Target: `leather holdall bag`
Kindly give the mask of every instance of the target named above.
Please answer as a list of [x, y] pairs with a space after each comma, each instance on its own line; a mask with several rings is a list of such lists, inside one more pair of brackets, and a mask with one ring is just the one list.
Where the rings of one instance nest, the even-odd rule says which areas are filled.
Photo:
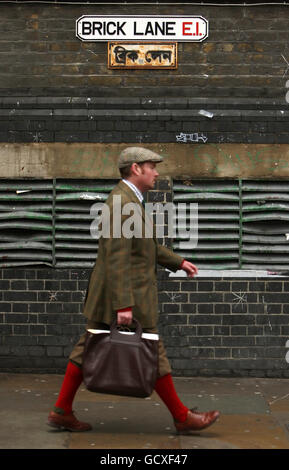
[[158, 334], [144, 333], [140, 324], [136, 319], [132, 319], [136, 326], [135, 332], [129, 331], [121, 331], [114, 320], [109, 330], [95, 330], [91, 329], [87, 330], [84, 350], [82, 370], [84, 383], [87, 389], [94, 392], [126, 396], [142, 397], [146, 397], [150, 396], [154, 388], [157, 377], [158, 369]]

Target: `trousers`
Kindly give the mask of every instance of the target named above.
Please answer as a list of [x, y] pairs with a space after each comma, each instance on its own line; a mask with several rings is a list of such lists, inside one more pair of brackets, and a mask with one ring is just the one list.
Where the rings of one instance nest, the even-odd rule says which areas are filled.
[[[172, 371], [169, 361], [167, 357], [164, 345], [162, 340], [160, 337], [158, 344], [158, 377], [161, 377], [171, 373]], [[84, 348], [86, 334], [84, 333], [79, 340], [75, 345], [69, 356], [69, 360], [74, 363], [81, 368], [82, 363]], [[109, 325], [97, 322], [89, 321], [87, 323], [86, 329], [110, 329]], [[144, 333], [158, 333], [156, 328], [149, 329], [145, 328], [143, 330]]]

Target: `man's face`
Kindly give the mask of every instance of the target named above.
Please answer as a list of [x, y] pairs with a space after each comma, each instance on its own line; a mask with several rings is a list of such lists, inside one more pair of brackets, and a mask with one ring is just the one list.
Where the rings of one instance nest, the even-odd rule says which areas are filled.
[[142, 191], [146, 191], [154, 188], [156, 180], [159, 175], [159, 174], [156, 168], [156, 163], [150, 162], [146, 162], [141, 165], [137, 165], [140, 170], [138, 173], [139, 173], [137, 177], [137, 182], [139, 187]]

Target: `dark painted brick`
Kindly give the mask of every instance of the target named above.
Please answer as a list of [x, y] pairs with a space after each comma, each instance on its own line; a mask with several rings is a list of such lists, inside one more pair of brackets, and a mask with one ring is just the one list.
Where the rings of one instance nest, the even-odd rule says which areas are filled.
[[57, 291], [60, 290], [60, 281], [50, 280], [46, 280], [44, 284], [45, 284], [45, 290]]
[[242, 347], [253, 345], [255, 344], [255, 340], [254, 337], [240, 336], [236, 336], [234, 337], [223, 337], [222, 340], [222, 344], [223, 346]]
[[173, 303], [175, 304], [163, 304], [163, 312], [166, 313], [175, 313], [179, 312], [180, 309], [179, 304]]
[[36, 271], [36, 279], [42, 279], [46, 280], [50, 279], [54, 279], [56, 275], [56, 270], [55, 272], [51, 269], [52, 270], [44, 269], [39, 269], [37, 270]]
[[79, 311], [79, 304], [77, 303], [72, 303], [66, 302], [62, 304], [63, 309], [63, 313], [78, 313]]
[[36, 303], [30, 303], [28, 308], [30, 313], [41, 313], [45, 312], [45, 308], [46, 304], [44, 303], [38, 302], [34, 302]]
[[35, 357], [33, 356], [41, 357], [45, 356], [45, 352], [46, 352], [44, 347], [38, 346], [30, 346], [27, 351], [29, 356]]
[[249, 291], [255, 292], [258, 291], [265, 291], [265, 282], [259, 281], [251, 281], [253, 282], [249, 282]]
[[71, 279], [88, 280], [92, 270], [88, 269], [81, 270], [74, 269], [70, 271]]
[[215, 357], [218, 358], [226, 358], [231, 357], [231, 349], [229, 348], [215, 348]]
[[193, 314], [196, 313], [196, 305], [192, 305], [191, 303], [187, 304], [181, 304], [180, 307], [180, 312], [183, 313], [189, 313]]
[[289, 282], [288, 281], [284, 281], [284, 292], [288, 292], [289, 290]]
[[186, 291], [190, 292], [198, 290], [197, 289], [197, 283], [195, 282], [185, 281], [181, 281], [181, 291]]
[[214, 286], [213, 282], [202, 281], [198, 281], [197, 284], [197, 290], [200, 291], [209, 291], [207, 292], [213, 291], [214, 287]]
[[270, 337], [266, 336], [264, 337], [257, 337], [256, 339], [256, 343], [257, 345], [266, 346], [280, 346], [284, 347], [285, 346], [284, 342], [284, 338], [273, 336]]
[[251, 336], [262, 336], [264, 334], [264, 330], [263, 326], [248, 326], [248, 335]]
[[20, 269], [17, 269], [12, 268], [8, 269], [3, 269], [3, 279], [24, 279], [25, 277], [25, 271]]
[[191, 293], [190, 296], [190, 302], [196, 302], [194, 303], [203, 302], [222, 302], [223, 298], [223, 294], [219, 293]]
[[80, 302], [80, 303], [84, 301], [84, 294], [81, 292], [72, 292], [71, 295], [71, 299], [68, 299], [68, 301], [75, 302]]
[[270, 293], [263, 293], [265, 294], [261, 297], [264, 297], [264, 302], [271, 303], [277, 303], [275, 302], [282, 303], [289, 303], [289, 293], [278, 293], [280, 292], [272, 294]]
[[264, 313], [264, 309], [265, 307], [263, 303], [259, 304], [255, 304], [253, 303], [248, 305], [248, 313], [252, 314], [263, 313]]
[[162, 180], [158, 180], [157, 183], [157, 188], [160, 190], [170, 190], [171, 187], [170, 180], [166, 180], [164, 179]]
[[247, 333], [247, 328], [242, 326], [232, 326], [231, 329], [231, 335], [235, 336], [235, 335], [239, 336], [246, 335]]
[[214, 329], [214, 335], [229, 336], [230, 332], [230, 328], [226, 326], [215, 326]]
[[[61, 281], [60, 288], [60, 290], [65, 291], [73, 291], [77, 289], [77, 283], [76, 281], [72, 281], [64, 280], [66, 281]], [[85, 280], [85, 287], [82, 288], [85, 288], [87, 287], [87, 282]], [[79, 285], [80, 283], [82, 281], [79, 281]]]
[[180, 289], [180, 282], [168, 281], [161, 281], [159, 284], [159, 290], [162, 291], [166, 291], [170, 292], [171, 291], [179, 291]]
[[281, 314], [282, 312], [282, 304], [268, 304], [267, 307], [267, 313], [270, 314]]
[[12, 306], [13, 312], [17, 312], [24, 313], [28, 312], [28, 304], [26, 303], [18, 303], [16, 302], [12, 304]]
[[289, 304], [285, 303], [287, 304], [283, 304], [283, 313], [285, 314], [289, 314]]
[[284, 347], [279, 348], [277, 347], [268, 347], [266, 348], [265, 348], [263, 357], [275, 358], [279, 358], [282, 357], [282, 353], [284, 356]]
[[[211, 326], [198, 326], [197, 329], [197, 336], [212, 336], [213, 334], [213, 327]], [[198, 338], [197, 339], [198, 341]]]
[[270, 283], [269, 281], [265, 283], [266, 287], [266, 291], [269, 292], [282, 292], [283, 288], [283, 283], [274, 281], [276, 282], [271, 281]]
[[231, 288], [231, 283], [226, 281], [215, 281], [215, 291], [229, 291]]
[[207, 313], [209, 314], [214, 312], [214, 305], [212, 304], [199, 304], [198, 307], [198, 313]]
[[[231, 315], [223, 315], [223, 316], [222, 320], [224, 325], [245, 325], [254, 324], [255, 322], [255, 317], [252, 315], [237, 315], [233, 314]], [[267, 316], [267, 320], [268, 322], [268, 318]]]
[[10, 286], [10, 281], [8, 280], [1, 280], [0, 283], [0, 289], [3, 290], [9, 290]]
[[45, 326], [43, 325], [30, 325], [30, 334], [33, 335], [45, 335]]
[[46, 309], [47, 313], [62, 313], [62, 303], [58, 303], [54, 302], [55, 303], [49, 303], [46, 305]]
[[238, 293], [239, 291], [244, 292], [246, 292], [248, 289], [248, 282], [240, 281], [234, 282], [232, 282], [232, 291]]
[[32, 337], [29, 335], [21, 336], [23, 335], [18, 335], [14, 336], [6, 336], [5, 339], [5, 345], [9, 345], [18, 347], [19, 346], [23, 346], [36, 345], [37, 343], [37, 339], [36, 337]]
[[12, 333], [12, 324], [0, 324], [0, 334], [3, 335], [11, 335]]
[[222, 303], [218, 304], [214, 304], [215, 314], [218, 314], [227, 313], [227, 314], [231, 312], [231, 305], [229, 304]]
[[24, 281], [11, 281], [11, 289], [14, 290], [19, 290], [24, 291], [22, 290], [27, 290], [27, 281], [23, 280]]
[[[73, 289], [68, 288], [67, 290], [77, 290], [75, 289], [80, 290], [86, 290], [88, 286], [88, 284], [87, 280], [78, 280], [78, 284], [77, 286], [72, 288]], [[68, 281], [71, 282], [73, 281]], [[77, 288], [78, 285], [78, 289]], [[68, 287], [68, 284], [67, 285]]]
[[29, 325], [14, 325], [13, 330], [14, 335], [24, 335], [28, 336], [29, 334]]
[[7, 301], [23, 302], [36, 301], [37, 299], [37, 294], [34, 292], [20, 291], [15, 291], [11, 292], [7, 291], [5, 292], [4, 293], [4, 299], [2, 300]]
[[44, 281], [42, 280], [28, 280], [27, 284], [28, 288], [28, 290], [43, 290], [44, 288]]
[[6, 314], [6, 322], [9, 323], [13, 323], [17, 324], [22, 323], [28, 323], [29, 321], [29, 315], [25, 313], [9, 313], [11, 314]]
[[12, 306], [12, 304], [10, 303], [6, 303], [0, 302], [0, 312], [11, 312]]
[[247, 313], [248, 307], [248, 305], [244, 303], [237, 303], [232, 305], [232, 312], [233, 314], [240, 313]]

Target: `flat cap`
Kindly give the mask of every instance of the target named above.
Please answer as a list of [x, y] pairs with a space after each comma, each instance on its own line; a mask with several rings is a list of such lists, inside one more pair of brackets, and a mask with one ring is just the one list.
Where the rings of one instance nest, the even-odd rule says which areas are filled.
[[163, 157], [152, 151], [148, 149], [140, 147], [128, 147], [123, 150], [119, 155], [118, 166], [119, 168], [123, 168], [130, 165], [134, 163], [142, 163], [147, 161], [151, 161], [157, 163], [163, 162]]

